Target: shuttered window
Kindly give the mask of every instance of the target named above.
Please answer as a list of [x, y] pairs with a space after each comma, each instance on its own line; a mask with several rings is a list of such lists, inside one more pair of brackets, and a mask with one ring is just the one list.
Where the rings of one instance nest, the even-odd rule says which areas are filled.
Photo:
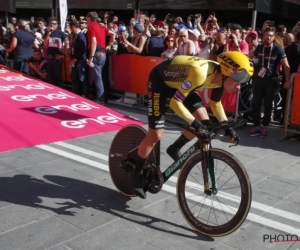
[[[135, 5], [136, 1], [134, 0], [69, 0], [67, 1], [68, 5], [68, 8], [71, 9], [97, 9], [95, 10], [102, 9], [135, 9]], [[43, 9], [51, 9], [52, 7], [52, 0], [13, 0], [16, 1], [16, 8], [22, 8]], [[57, 1], [57, 8], [59, 5], [59, 0], [55, 0]], [[6, 0], [0, 0], [1, 1], [8, 1]]]
[[14, 2], [17, 0], [0, 0], [0, 11], [8, 12], [13, 13], [15, 13], [15, 7], [16, 3]]
[[52, 7], [52, 0], [15, 0], [16, 2], [16, 8], [28, 8], [37, 9], [38, 12], [38, 9], [51, 9]]
[[196, 9], [201, 10], [199, 9], [212, 10], [242, 10], [253, 9], [255, 0], [211, 0], [184, 0], [186, 1], [180, 0], [139, 0], [139, 8], [144, 10], [151, 9], [187, 9], [185, 10], [192, 9]]
[[[136, 1], [134, 0], [69, 0], [67, 1], [68, 5], [68, 9], [94, 9], [98, 10], [101, 9], [109, 9], [107, 10], [116, 9], [114, 10], [121, 9], [130, 9], [134, 10]], [[59, 1], [60, 0], [57, 0], [57, 7], [59, 2]]]

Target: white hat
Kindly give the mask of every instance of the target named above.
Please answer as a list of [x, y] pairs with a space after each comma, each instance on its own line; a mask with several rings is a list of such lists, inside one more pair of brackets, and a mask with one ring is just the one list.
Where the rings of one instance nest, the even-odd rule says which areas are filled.
[[200, 35], [200, 33], [198, 29], [192, 29], [194, 30], [188, 29], [189, 32], [193, 34], [196, 38], [197, 40]]

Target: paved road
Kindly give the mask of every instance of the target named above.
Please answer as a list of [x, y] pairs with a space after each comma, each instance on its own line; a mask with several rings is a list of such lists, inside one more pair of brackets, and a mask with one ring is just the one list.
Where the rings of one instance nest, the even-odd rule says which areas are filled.
[[[249, 216], [240, 229], [233, 234], [220, 238], [210, 238], [195, 233], [181, 215], [175, 194], [176, 182], [168, 181], [157, 195], [149, 194], [146, 200], [125, 197], [116, 191], [108, 173], [107, 160], [108, 151], [115, 132], [86, 137], [73, 140], [17, 150], [0, 154], [0, 250], [35, 250], [39, 249], [64, 250], [106, 250], [115, 249], [130, 250], [183, 249], [212, 250], [247, 249], [255, 250], [264, 249], [293, 250], [300, 249], [300, 242], [268, 243], [267, 235], [300, 235], [300, 174], [300, 159], [299, 142], [287, 141], [278, 143], [280, 131], [278, 128], [272, 128], [268, 139], [252, 138], [245, 136], [248, 128], [243, 128], [238, 130], [242, 138], [241, 145], [230, 148], [226, 142], [216, 140], [214, 146], [228, 150], [244, 163], [250, 176], [253, 190], [253, 202]], [[162, 141], [162, 170], [172, 162], [164, 153], [166, 148], [181, 133], [174, 128], [168, 128]], [[135, 113], [134, 116], [144, 121], [146, 116]]]

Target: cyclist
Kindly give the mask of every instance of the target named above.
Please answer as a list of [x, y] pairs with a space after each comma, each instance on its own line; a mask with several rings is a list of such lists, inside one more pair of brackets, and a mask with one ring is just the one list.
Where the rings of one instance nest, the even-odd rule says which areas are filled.
[[[155, 145], [162, 137], [164, 130], [164, 118], [166, 99], [171, 98], [170, 105], [171, 109], [180, 117], [190, 124], [198, 133], [202, 139], [208, 138], [209, 132], [205, 127], [209, 122], [209, 117], [196, 90], [212, 89], [211, 99], [209, 102], [211, 110], [220, 123], [227, 120], [221, 101], [223, 90], [232, 91], [236, 90], [240, 87], [240, 83], [248, 81], [253, 74], [253, 65], [250, 59], [240, 51], [231, 51], [220, 54], [217, 58], [217, 62], [193, 56], [175, 56], [164, 62], [158, 65], [151, 71], [148, 82], [148, 121], [149, 129], [147, 134], [139, 146], [134, 175], [134, 180], [135, 194], [142, 198], [146, 198], [143, 180], [143, 167], [147, 158]], [[181, 157], [180, 149], [196, 136], [185, 130], [180, 137], [170, 146], [168, 147], [167, 152], [173, 160], [177, 160]], [[225, 131], [225, 135], [232, 140], [239, 140], [238, 136], [232, 128]]]

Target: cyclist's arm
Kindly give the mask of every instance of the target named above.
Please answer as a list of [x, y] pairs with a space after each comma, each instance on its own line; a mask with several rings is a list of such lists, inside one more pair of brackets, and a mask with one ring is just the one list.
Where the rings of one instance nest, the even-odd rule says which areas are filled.
[[181, 118], [184, 119], [190, 126], [195, 119], [194, 117], [184, 105], [183, 102], [189, 93], [190, 92], [185, 91], [181, 89], [178, 89], [175, 94], [171, 99], [170, 104], [171, 109]]
[[[189, 72], [189, 78], [185, 80], [177, 90], [175, 94], [172, 98], [170, 102], [170, 106], [173, 111], [181, 118], [185, 120], [187, 123], [191, 125], [195, 119], [195, 118], [184, 105], [183, 102], [192, 90], [194, 90], [198, 88], [203, 84], [206, 79], [206, 75], [202, 67], [192, 67]], [[207, 71], [207, 64], [204, 60], [203, 62], [203, 66]]]
[[221, 100], [223, 94], [224, 88], [216, 88], [212, 89], [211, 97], [209, 103], [211, 109], [214, 115], [218, 120], [220, 122], [226, 121], [228, 120], [223, 107]]

